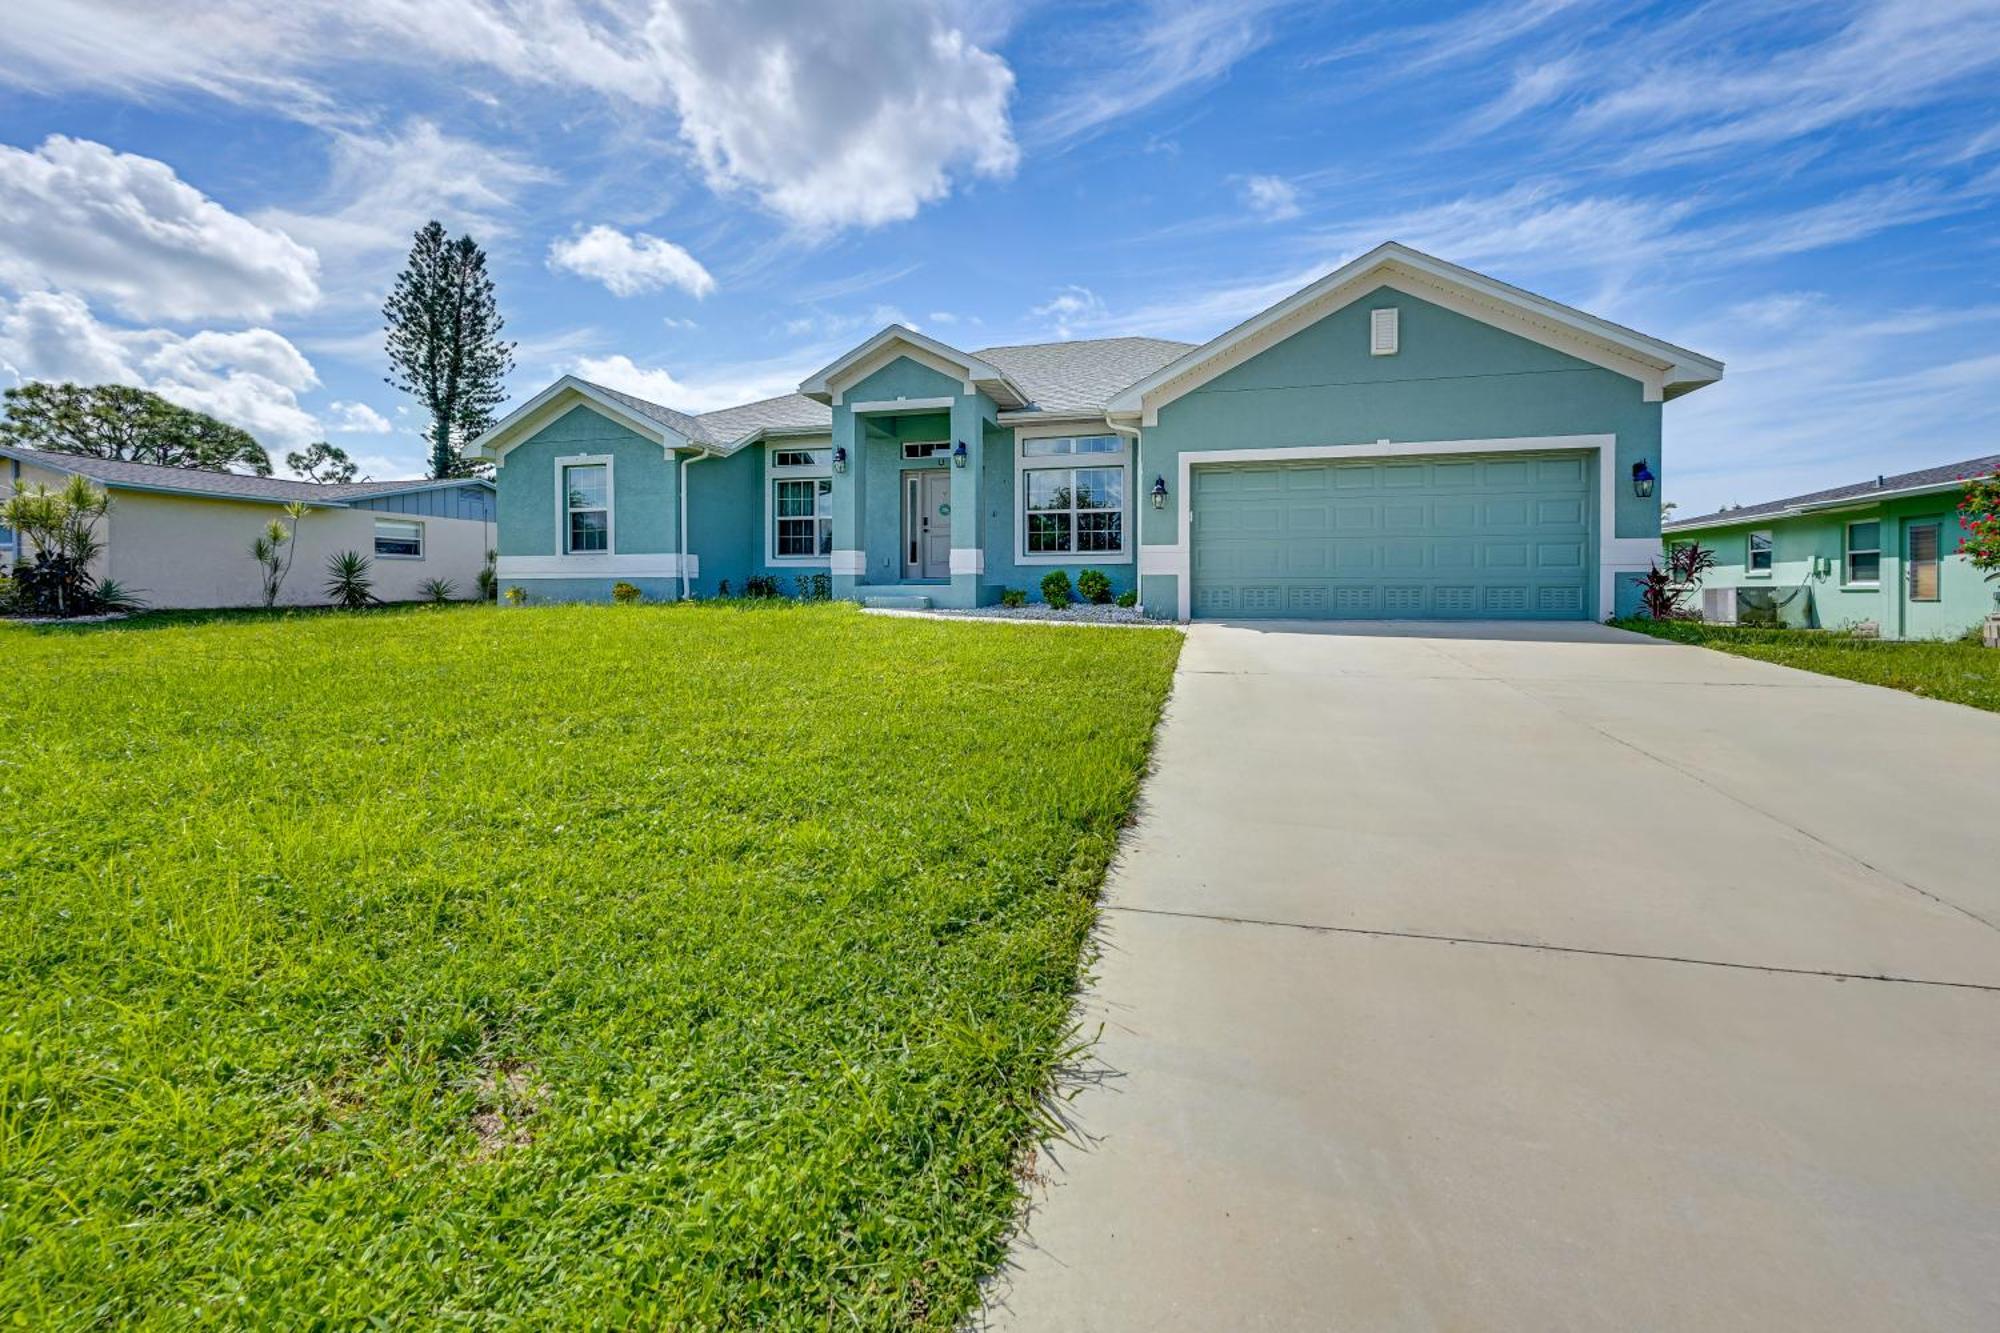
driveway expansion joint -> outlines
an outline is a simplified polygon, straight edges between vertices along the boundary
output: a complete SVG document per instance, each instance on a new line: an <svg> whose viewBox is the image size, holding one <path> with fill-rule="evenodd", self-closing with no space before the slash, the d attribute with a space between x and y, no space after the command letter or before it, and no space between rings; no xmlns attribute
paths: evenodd
<svg viewBox="0 0 2000 1333"><path fill-rule="evenodd" d="M1874 974L1685 956L1551 944L1540 942L1369 927L1345 926L1106 903L1103 911L1240 926L1531 951L1545 953L1675 964L1827 979L1842 982L1853 980L1915 986L2000 993L2000 984L1955 981L1878 973Z"/></svg>

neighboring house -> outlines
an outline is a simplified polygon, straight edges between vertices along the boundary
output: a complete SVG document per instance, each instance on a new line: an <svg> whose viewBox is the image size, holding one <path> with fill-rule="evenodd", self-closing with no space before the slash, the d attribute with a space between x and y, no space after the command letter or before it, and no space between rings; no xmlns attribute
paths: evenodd
<svg viewBox="0 0 2000 1333"><path fill-rule="evenodd" d="M384 601L418 600L422 583L434 578L452 581L460 597L473 597L479 570L497 535L493 483L483 480L417 480L327 484L167 467L0 445L0 494L11 494L13 485L39 483L56 490L73 474L83 475L110 494L113 505L97 531L106 548L96 565L97 577L113 579L154 609L254 606L262 603L262 569L249 552L252 542L289 500L302 500L313 509L298 525L293 563L279 600L282 605L323 604L327 556L350 549L371 558L375 594ZM22 556L16 535L0 527L0 565Z"/></svg>
<svg viewBox="0 0 2000 1333"><path fill-rule="evenodd" d="M965 607L993 602L1010 586L1037 592L1049 570L1101 569L1156 617L1599 618L1636 605L1632 575L1658 550L1662 403L1721 377L1720 363L1392 243L1383 245L1200 347L1144 337L963 350L894 324L777 399L695 416L570 377L556 382L474 443L498 468L501 580L537 599L603 599L620 579L659 599L741 589L749 576L829 575L834 596L887 605Z"/></svg>
<svg viewBox="0 0 2000 1333"><path fill-rule="evenodd" d="M1665 526L1670 541L1695 541L1717 552L1717 566L1703 579L1704 617L1725 622L1754 619L1772 609L1785 624L1827 628L1871 627L1884 638L1955 638L1995 611L1996 587L1959 552L1966 533L1956 511L1967 480L2000 471L1998 454L1675 521Z"/></svg>

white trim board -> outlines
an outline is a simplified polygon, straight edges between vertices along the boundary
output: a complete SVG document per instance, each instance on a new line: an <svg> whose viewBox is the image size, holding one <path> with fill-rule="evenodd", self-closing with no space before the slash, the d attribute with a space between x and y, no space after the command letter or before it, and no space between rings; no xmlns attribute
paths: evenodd
<svg viewBox="0 0 2000 1333"><path fill-rule="evenodd" d="M676 553L616 555L500 556L496 562L496 575L503 580L511 578L680 578L682 558ZM699 556L690 554L687 561L689 578L699 577Z"/></svg>
<svg viewBox="0 0 2000 1333"><path fill-rule="evenodd" d="M1301 462L1332 459L1362 461L1396 457L1527 452L1597 451L1598 503L1595 521L1598 534L1598 620L1615 610L1617 578L1646 570L1659 550L1659 539L1616 537L1616 436L1607 434L1429 441L1363 443L1285 448L1183 451L1178 460L1180 541L1172 547L1152 549L1173 551L1173 567L1141 571L1177 575L1177 620L1191 621L1191 558L1193 517L1192 472L1195 467L1242 463Z"/></svg>

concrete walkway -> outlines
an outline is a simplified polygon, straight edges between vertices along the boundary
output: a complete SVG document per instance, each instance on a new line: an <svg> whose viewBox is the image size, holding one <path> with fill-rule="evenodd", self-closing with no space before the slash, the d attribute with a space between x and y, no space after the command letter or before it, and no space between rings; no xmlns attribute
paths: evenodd
<svg viewBox="0 0 2000 1333"><path fill-rule="evenodd" d="M2000 716L1584 625L1556 626L1196 626L1186 646L1140 822L1113 877L1090 1019L1105 1024L1095 1066L1071 1105L1080 1145L1048 1156L1026 1238L992 1293L991 1324L1024 1330L1307 1329L2000 1329Z"/></svg>

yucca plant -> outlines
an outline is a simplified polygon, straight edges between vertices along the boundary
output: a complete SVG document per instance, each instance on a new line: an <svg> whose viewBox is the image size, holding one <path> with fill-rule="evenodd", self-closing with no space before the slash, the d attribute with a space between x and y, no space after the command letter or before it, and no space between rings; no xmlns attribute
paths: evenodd
<svg viewBox="0 0 2000 1333"><path fill-rule="evenodd" d="M444 604L454 599L456 595L455 584L450 579L432 578L424 581L419 588L420 595L434 604Z"/></svg>
<svg viewBox="0 0 2000 1333"><path fill-rule="evenodd" d="M373 594L372 560L350 550L328 556L325 593L338 606L344 609L357 610L378 603L379 599Z"/></svg>
<svg viewBox="0 0 2000 1333"><path fill-rule="evenodd" d="M298 524L309 511L309 506L299 501L292 501L283 506L283 513L292 520L289 530L279 518L271 520L262 533L252 541L251 552L262 568L262 587L263 603L267 608L275 605L296 551L295 537Z"/></svg>

